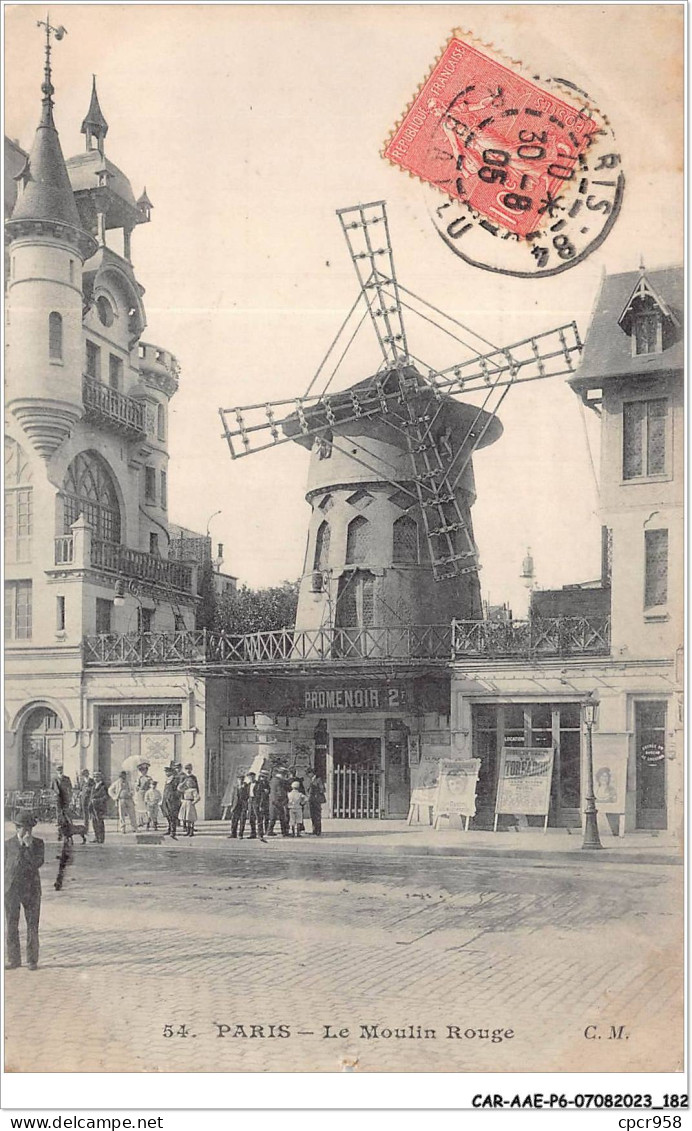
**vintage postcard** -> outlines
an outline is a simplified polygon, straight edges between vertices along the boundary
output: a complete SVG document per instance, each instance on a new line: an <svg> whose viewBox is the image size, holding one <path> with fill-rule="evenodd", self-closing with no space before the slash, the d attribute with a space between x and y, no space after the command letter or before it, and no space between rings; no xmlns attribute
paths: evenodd
<svg viewBox="0 0 692 1131"><path fill-rule="evenodd" d="M205 5L5 5L5 1072L681 1073L683 1066L683 5ZM680 1107L678 1093L642 1095L634 1106Z"/></svg>

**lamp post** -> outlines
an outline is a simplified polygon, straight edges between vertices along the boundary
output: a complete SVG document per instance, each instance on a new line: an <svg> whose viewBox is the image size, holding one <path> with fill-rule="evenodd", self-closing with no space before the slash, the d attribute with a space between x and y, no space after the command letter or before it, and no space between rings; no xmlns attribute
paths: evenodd
<svg viewBox="0 0 692 1131"><path fill-rule="evenodd" d="M213 519L218 515L222 513L221 508L212 513L209 518L207 522L206 529L206 536L209 537L210 535L210 526Z"/></svg>
<svg viewBox="0 0 692 1131"><path fill-rule="evenodd" d="M598 702L591 694L584 704L584 717L587 733L587 787L584 830L582 850L595 850L602 849L597 822L597 811L595 802L592 733L597 717Z"/></svg>

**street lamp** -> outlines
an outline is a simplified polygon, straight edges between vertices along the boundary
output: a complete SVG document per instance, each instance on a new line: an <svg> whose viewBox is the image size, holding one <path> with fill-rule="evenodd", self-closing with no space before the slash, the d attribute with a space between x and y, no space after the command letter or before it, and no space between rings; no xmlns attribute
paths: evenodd
<svg viewBox="0 0 692 1131"><path fill-rule="evenodd" d="M210 529L211 521L218 515L222 513L222 509L220 509L212 513L209 518L207 522L206 529L206 536L209 537L210 535Z"/></svg>
<svg viewBox="0 0 692 1131"><path fill-rule="evenodd" d="M584 703L584 717L587 733L587 787L584 830L582 850L594 850L602 849L597 822L597 811L595 802L592 735L593 727L597 719L598 702L591 694Z"/></svg>

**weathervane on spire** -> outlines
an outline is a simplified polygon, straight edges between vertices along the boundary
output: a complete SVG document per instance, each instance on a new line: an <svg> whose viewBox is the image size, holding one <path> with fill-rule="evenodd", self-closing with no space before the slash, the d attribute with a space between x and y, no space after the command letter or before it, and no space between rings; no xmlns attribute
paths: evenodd
<svg viewBox="0 0 692 1131"><path fill-rule="evenodd" d="M45 124L52 125L52 96L54 89L51 79L51 33L58 42L67 34L67 29L63 26L53 27L50 22L50 16L47 12L46 21L37 21L37 27L45 27L46 31L44 81L41 88L44 96L43 101L44 112L43 119Z"/></svg>

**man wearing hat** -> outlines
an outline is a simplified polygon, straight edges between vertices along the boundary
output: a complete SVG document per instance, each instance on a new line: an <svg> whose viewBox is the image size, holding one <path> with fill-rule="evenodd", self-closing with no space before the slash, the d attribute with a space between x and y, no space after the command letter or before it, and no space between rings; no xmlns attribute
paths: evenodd
<svg viewBox="0 0 692 1131"><path fill-rule="evenodd" d="M169 836L173 839L177 839L178 816L182 801L182 797L178 790L179 776L176 764L165 767L165 781L162 800L162 812L167 821L167 830L164 836Z"/></svg>
<svg viewBox="0 0 692 1131"><path fill-rule="evenodd" d="M309 811L312 827L312 834L315 836L322 836L322 807L326 800L326 794L324 784L315 771L311 768L307 772L308 783L307 788L307 794Z"/></svg>
<svg viewBox="0 0 692 1131"><path fill-rule="evenodd" d="M268 828L269 822L270 798L270 789L269 770L263 768L259 772L254 795L258 834L262 839Z"/></svg>
<svg viewBox="0 0 692 1131"><path fill-rule="evenodd" d="M39 924L41 897L41 887L39 871L45 860L44 841L33 837L32 831L37 819L28 811L20 811L15 819L16 835L5 842L5 904L6 926L6 968L13 969L21 966L21 951L19 937L19 920L21 907L23 907L27 927L26 962L30 970L37 969L39 953Z"/></svg>
<svg viewBox="0 0 692 1131"><path fill-rule="evenodd" d="M197 778L193 771L193 767L192 763L187 763L183 768L183 772L179 784L179 788L182 787L181 792L185 789L195 788L199 793L199 786Z"/></svg>
<svg viewBox="0 0 692 1131"><path fill-rule="evenodd" d="M94 774L89 797L89 814L91 818L94 835L94 843L105 844L105 819L108 803L108 792L102 771L96 770Z"/></svg>
<svg viewBox="0 0 692 1131"><path fill-rule="evenodd" d="M123 835L126 831L126 824L129 819L132 832L137 832L137 826L135 808L132 792L129 782L127 772L123 770L109 788L109 795L116 801L120 831Z"/></svg>
<svg viewBox="0 0 692 1131"><path fill-rule="evenodd" d="M275 770L270 782L270 799L269 824L267 832L267 836L275 836L274 827L278 819L282 836L287 837L289 833L289 814L287 797L290 786L290 775L288 770L279 767Z"/></svg>

